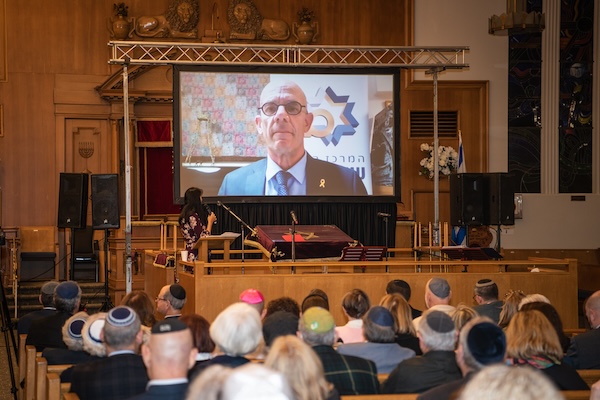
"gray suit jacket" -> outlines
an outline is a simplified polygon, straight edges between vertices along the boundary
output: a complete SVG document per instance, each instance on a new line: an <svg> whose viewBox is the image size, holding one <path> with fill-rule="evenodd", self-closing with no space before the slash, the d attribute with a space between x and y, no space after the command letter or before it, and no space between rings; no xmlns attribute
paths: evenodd
<svg viewBox="0 0 600 400"><path fill-rule="evenodd" d="M310 196L331 196L342 195L349 196L354 195L358 196L367 194L365 187L356 171L321 160L315 159L308 155L306 170L306 193ZM228 173L225 177L219 190L218 195L222 196L227 195L264 195L267 160L263 159L256 162Z"/></svg>

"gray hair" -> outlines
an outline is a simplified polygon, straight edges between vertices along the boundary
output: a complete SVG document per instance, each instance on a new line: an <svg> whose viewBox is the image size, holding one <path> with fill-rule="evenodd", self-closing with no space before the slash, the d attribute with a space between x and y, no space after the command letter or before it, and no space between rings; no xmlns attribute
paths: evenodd
<svg viewBox="0 0 600 400"><path fill-rule="evenodd" d="M103 328L104 338L104 343L107 345L117 349L125 348L131 345L135 342L137 334L140 332L141 326L141 322L137 313L132 308L131 311L134 315L134 320L129 325L123 326L115 326L106 321Z"/></svg>
<svg viewBox="0 0 600 400"><path fill-rule="evenodd" d="M66 312L72 314L77 311L77 309L80 303L82 293L81 289L78 284L78 293L76 297L72 299L66 299L61 297L54 292L54 305L57 310Z"/></svg>
<svg viewBox="0 0 600 400"><path fill-rule="evenodd" d="M363 334L366 340L370 342L377 343L394 343L396 334L394 326L388 327L379 325L375 323L369 318L365 317L363 320Z"/></svg>
<svg viewBox="0 0 600 400"><path fill-rule="evenodd" d="M418 325L418 333L420 334L420 338L427 348L431 350L446 351L454 351L457 338L456 332L457 334L456 328L448 332L442 333L438 332L431 328L427 322L425 315Z"/></svg>
<svg viewBox="0 0 600 400"><path fill-rule="evenodd" d="M299 323L299 327L298 329L302 336L303 341L307 344L311 346L323 345L332 346L335 341L335 329L331 329L330 331L323 333L319 333L307 330L301 320Z"/></svg>
<svg viewBox="0 0 600 400"><path fill-rule="evenodd" d="M262 338L262 326L259 314L254 308L247 304L242 302L238 302L229 306L219 314L211 325L209 330L211 338L220 349L226 354L232 356L242 356L252 352L257 348Z"/></svg>
<svg viewBox="0 0 600 400"><path fill-rule="evenodd" d="M183 299L178 299L173 296L170 291L171 290L167 290L164 296L165 301L168 301L172 307L173 308L177 310L181 310L184 306L186 302L187 297Z"/></svg>

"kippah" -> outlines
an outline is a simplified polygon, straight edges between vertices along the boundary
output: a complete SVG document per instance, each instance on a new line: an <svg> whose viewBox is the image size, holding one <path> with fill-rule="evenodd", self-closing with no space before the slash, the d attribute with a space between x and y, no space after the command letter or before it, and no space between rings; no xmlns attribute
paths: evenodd
<svg viewBox="0 0 600 400"><path fill-rule="evenodd" d="M54 294L55 289L59 284L59 282L55 281L51 281L44 283L45 284L41 287L41 291L43 294L50 295Z"/></svg>
<svg viewBox="0 0 600 400"><path fill-rule="evenodd" d="M386 327L394 327L394 320L392 315L389 310L381 306L373 306L368 312L366 317L375 324Z"/></svg>
<svg viewBox="0 0 600 400"><path fill-rule="evenodd" d="M448 283L445 279L439 278L432 278L429 283L429 290L437 297L441 299L447 298L450 293L450 287Z"/></svg>
<svg viewBox="0 0 600 400"><path fill-rule="evenodd" d="M262 302L264 302L264 298L263 294L259 291L255 289L245 289L240 295L239 299L243 302L250 304L258 304Z"/></svg>
<svg viewBox="0 0 600 400"><path fill-rule="evenodd" d="M78 296L79 292L79 287L77 283L73 281L66 281L57 285L55 291L56 295L63 299L74 299Z"/></svg>
<svg viewBox="0 0 600 400"><path fill-rule="evenodd" d="M121 327L129 326L135 321L136 315L134 310L126 306L119 306L114 308L109 311L107 316L106 321L110 324L114 326Z"/></svg>
<svg viewBox="0 0 600 400"><path fill-rule="evenodd" d="M455 325L451 318L446 313L439 311L434 311L436 310L430 312L425 315L425 321L430 328L434 331L440 333L447 333L455 330Z"/></svg>
<svg viewBox="0 0 600 400"><path fill-rule="evenodd" d="M102 342L100 334L104 326L106 320L103 318L95 320L91 323L88 332L89 332L89 336L93 341L98 343L102 343Z"/></svg>
<svg viewBox="0 0 600 400"><path fill-rule="evenodd" d="M495 282L493 280L489 279L481 279L476 283L476 287L479 288L490 286L495 284Z"/></svg>
<svg viewBox="0 0 600 400"><path fill-rule="evenodd" d="M186 324L178 319L174 318L168 318L158 322L152 327L151 334L161 334L175 332L184 330L189 328Z"/></svg>
<svg viewBox="0 0 600 400"><path fill-rule="evenodd" d="M169 289L171 295L175 298L179 300L184 300L186 297L186 292L184 288L181 285L177 284L172 284Z"/></svg>
<svg viewBox="0 0 600 400"><path fill-rule="evenodd" d="M317 333L325 333L330 331L335 328L335 323L331 313L323 308L319 307L311 307L303 313L301 319L302 323L306 330L311 331Z"/></svg>
<svg viewBox="0 0 600 400"><path fill-rule="evenodd" d="M506 347L506 337L502 329L494 323L488 322L484 322L474 325L468 332L466 343L469 351L475 360L481 364L487 365L504 361Z"/></svg>
<svg viewBox="0 0 600 400"><path fill-rule="evenodd" d="M68 331L69 337L70 336L75 339L81 339L82 337L82 329L84 325L85 321L85 320L81 318L77 318L77 319L72 320L68 326L67 333Z"/></svg>

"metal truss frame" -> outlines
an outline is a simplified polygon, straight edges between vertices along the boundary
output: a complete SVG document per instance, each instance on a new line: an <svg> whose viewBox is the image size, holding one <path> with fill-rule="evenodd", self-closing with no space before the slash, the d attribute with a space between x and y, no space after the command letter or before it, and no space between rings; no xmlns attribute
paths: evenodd
<svg viewBox="0 0 600 400"><path fill-rule="evenodd" d="M154 65L167 64L219 64L262 65L266 64L291 66L312 65L335 67L363 67L392 66L411 69L462 69L469 66L465 62L465 54L469 47L416 47L332 46L311 46L256 44L204 43L113 41L112 41L108 43L112 49L109 64L150 64Z"/></svg>

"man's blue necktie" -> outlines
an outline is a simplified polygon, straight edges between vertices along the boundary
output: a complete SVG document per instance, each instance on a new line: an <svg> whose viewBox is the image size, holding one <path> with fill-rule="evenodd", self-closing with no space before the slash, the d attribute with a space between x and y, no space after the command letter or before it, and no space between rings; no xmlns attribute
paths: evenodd
<svg viewBox="0 0 600 400"><path fill-rule="evenodd" d="M285 171L278 171L275 175L275 179L277 183L277 195L280 196L286 196L289 194L288 189L288 182L291 175L291 174Z"/></svg>

